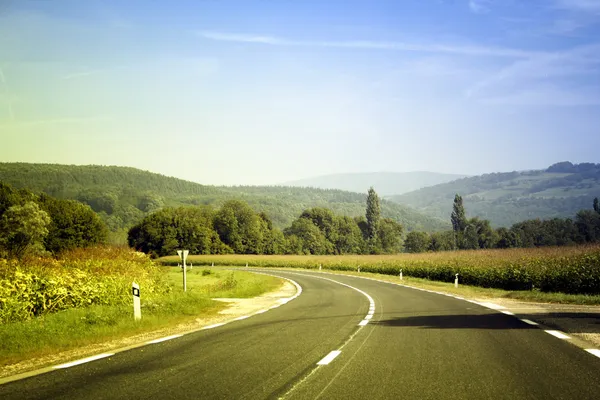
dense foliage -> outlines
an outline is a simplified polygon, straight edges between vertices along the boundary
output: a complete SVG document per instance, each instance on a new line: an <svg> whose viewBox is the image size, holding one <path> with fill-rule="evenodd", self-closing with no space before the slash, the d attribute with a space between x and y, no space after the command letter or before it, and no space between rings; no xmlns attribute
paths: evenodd
<svg viewBox="0 0 600 400"><path fill-rule="evenodd" d="M28 253L39 254L46 252L57 254L65 250L101 244L106 241L107 231L106 227L97 214L88 206L76 201L62 200L43 194L38 196L24 189L16 190L0 181L0 257L3 253L10 258L21 258Z"/></svg>
<svg viewBox="0 0 600 400"><path fill-rule="evenodd" d="M468 219L464 216L465 212L460 196L456 194L451 220L454 229L451 231L431 233L421 232L410 232L407 236L405 242L405 251L414 253L430 251L443 251L457 249L468 250L497 248L502 249L524 247L536 247L563 246L590 243L600 242L600 208L596 197L592 203L593 209L584 209L577 212L574 220L567 218L556 218L545 220L536 219L519 222L508 228L493 229L489 220L481 219L477 217Z"/></svg>
<svg viewBox="0 0 600 400"><path fill-rule="evenodd" d="M105 166L87 166L17 163L0 163L0 180L19 188L27 188L37 193L44 193L57 198L75 200L85 203L98 213L110 230L112 242L125 243L128 229L137 224L146 216L161 208L188 205L211 205L217 209L230 200L242 200L256 211L268 215L274 226L280 229L287 227L306 209L314 207L330 208L336 214L355 217L364 215L365 194L335 190L274 186L253 187L247 186L223 187L208 186L127 167ZM409 230L422 230L433 231L446 229L448 225L444 220L428 217L409 208L383 199L381 203L382 217L394 220Z"/></svg>
<svg viewBox="0 0 600 400"><path fill-rule="evenodd" d="M554 165L545 170L499 173L494 173L460 179L455 181L424 188L413 192L391 197L388 199L414 208L431 216L446 219L452 210L452 201L456 193L463 195L464 205L471 217L477 215L490 221L494 227L509 227L518 222L529 219L570 218L583 208L588 208L594 198L600 191L600 164L585 163L577 164L562 162Z"/></svg>
<svg viewBox="0 0 600 400"><path fill-rule="evenodd" d="M366 217L351 218L347 216L336 215L329 209L316 207L305 210L283 232L276 228L265 213L257 213L247 203L237 200L231 200L224 203L220 209L215 210L208 206L194 207L165 208L146 217L129 231L128 240L130 246L153 256L163 256L173 254L177 249L184 248L188 249L194 254L328 254L395 253L401 251L402 226L389 218L378 219L378 229L369 231Z"/></svg>
<svg viewBox="0 0 600 400"><path fill-rule="evenodd" d="M0 323L24 320L65 309L99 305L130 304L131 300L131 282L135 281L144 287L144 298L151 298L155 294L160 294L171 288L167 285L162 284L162 274L146 255L126 249L98 247L93 249L66 251L58 258L31 258L26 263L14 260L0 260Z"/></svg>

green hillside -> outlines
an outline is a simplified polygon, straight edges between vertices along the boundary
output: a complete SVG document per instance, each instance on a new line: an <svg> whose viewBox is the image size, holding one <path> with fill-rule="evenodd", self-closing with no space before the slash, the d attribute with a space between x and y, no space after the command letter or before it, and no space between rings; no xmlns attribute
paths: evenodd
<svg viewBox="0 0 600 400"><path fill-rule="evenodd" d="M311 187L325 189L336 189L354 192L366 193L372 185L380 196L398 195L422 188L452 181L458 179L466 177L467 175L447 174L423 171L401 173L392 172L355 173L335 174L321 176L287 182L282 185L286 186L303 187Z"/></svg>
<svg viewBox="0 0 600 400"><path fill-rule="evenodd" d="M494 226L509 226L522 220L538 218L544 219L556 217L573 217L580 209L589 208L594 198L600 194L600 164L587 163L575 164L568 162L562 162L553 165L545 170L485 174L480 176L470 177L396 196L390 196L390 200L416 209L434 217L447 218L451 214L454 195L458 193L463 197L468 216L478 216L490 220Z"/></svg>
<svg viewBox="0 0 600 400"><path fill-rule="evenodd" d="M344 191L285 187L222 187L208 186L133 168L112 166L83 166L50 164L0 163L0 180L18 188L28 188L36 192L43 192L59 198L74 199L87 203L103 218L113 232L121 232L138 222L147 214L165 206L194 205L205 204L219 206L227 200L238 199L246 201L257 211L264 211L279 228L286 227L307 208L319 206L328 208L336 213L351 216L364 215L366 194L352 193ZM439 230L448 228L448 223L439 219L425 216L407 207L388 201L382 201L382 214L401 223L406 230Z"/></svg>

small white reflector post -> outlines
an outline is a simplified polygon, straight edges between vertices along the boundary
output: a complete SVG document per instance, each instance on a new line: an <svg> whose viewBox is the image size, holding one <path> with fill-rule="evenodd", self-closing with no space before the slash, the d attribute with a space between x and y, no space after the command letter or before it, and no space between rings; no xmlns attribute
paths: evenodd
<svg viewBox="0 0 600 400"><path fill-rule="evenodd" d="M138 284L134 282L133 281L132 285L133 309L134 307L134 320L139 321L137 320L141 320L141 309L140 292L140 288Z"/></svg>

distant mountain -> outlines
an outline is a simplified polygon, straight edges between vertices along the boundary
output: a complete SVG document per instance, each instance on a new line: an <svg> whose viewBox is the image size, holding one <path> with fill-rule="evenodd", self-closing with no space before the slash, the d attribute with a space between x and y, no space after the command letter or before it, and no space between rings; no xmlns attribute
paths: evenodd
<svg viewBox="0 0 600 400"><path fill-rule="evenodd" d="M121 232L136 223L148 213L165 206L196 205L213 205L217 207L227 200L238 199L246 201L257 211L264 211L278 228L288 227L307 207L326 207L338 214L353 216L364 215L366 204L366 192L361 194L334 190L286 187L226 187L208 186L133 168L113 166L83 166L50 164L0 163L0 180L18 188L26 188L36 192L44 192L58 198L74 199L89 204L105 221L113 232ZM406 230L442 230L449 226L448 222L423 215L408 207L382 200L382 215L400 222Z"/></svg>
<svg viewBox="0 0 600 400"><path fill-rule="evenodd" d="M594 197L600 197L600 164L587 163L575 164L568 162L561 162L542 170L486 174L467 178L426 188L396 196L390 196L390 200L416 209L434 217L449 220L455 194L460 194L463 198L467 216L478 216L490 220L494 226L509 226L522 220L539 218L544 219L556 217L573 217L580 209L592 207Z"/></svg>
<svg viewBox="0 0 600 400"><path fill-rule="evenodd" d="M366 193L372 185L380 196L386 196L397 195L420 189L426 187L448 182L465 177L468 175L447 174L422 171L401 173L395 172L353 173L324 175L316 177L286 182L282 184L286 186L319 188L324 189L336 189L354 192Z"/></svg>

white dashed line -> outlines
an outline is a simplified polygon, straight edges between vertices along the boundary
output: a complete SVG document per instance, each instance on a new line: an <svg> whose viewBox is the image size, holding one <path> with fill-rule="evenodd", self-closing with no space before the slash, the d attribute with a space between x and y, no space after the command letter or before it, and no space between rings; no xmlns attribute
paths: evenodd
<svg viewBox="0 0 600 400"><path fill-rule="evenodd" d="M177 335L173 335L150 341L147 342L147 344L154 344L159 343L173 339L178 338L183 336L183 334L175 334Z"/></svg>
<svg viewBox="0 0 600 400"><path fill-rule="evenodd" d="M590 353L590 354L595 355L595 356L600 358L600 350L596 349L586 349L584 350Z"/></svg>
<svg viewBox="0 0 600 400"><path fill-rule="evenodd" d="M561 331L553 330L545 330L545 332L558 338L563 339L572 339Z"/></svg>
<svg viewBox="0 0 600 400"><path fill-rule="evenodd" d="M520 319L521 321L526 323L530 325L536 326L539 325L539 324L535 322L528 319Z"/></svg>
<svg viewBox="0 0 600 400"><path fill-rule="evenodd" d="M515 314L509 311L499 311L502 313L510 316L514 316Z"/></svg>
<svg viewBox="0 0 600 400"><path fill-rule="evenodd" d="M319 365L327 365L333 361L340 353L341 355L341 351L332 351L325 357L320 361L316 364Z"/></svg>
<svg viewBox="0 0 600 400"><path fill-rule="evenodd" d="M105 354L101 354L74 361L72 362L63 364L56 366L52 367L55 369L63 369L79 365L93 361L112 356L115 354L113 353L103 353Z"/></svg>

